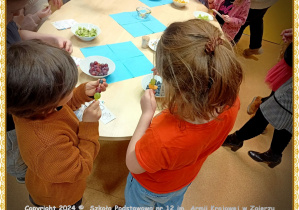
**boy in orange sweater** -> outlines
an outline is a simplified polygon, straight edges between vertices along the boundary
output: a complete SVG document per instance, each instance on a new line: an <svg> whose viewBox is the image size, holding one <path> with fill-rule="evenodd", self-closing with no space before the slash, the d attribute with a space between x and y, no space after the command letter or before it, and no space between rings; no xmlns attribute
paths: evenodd
<svg viewBox="0 0 299 210"><path fill-rule="evenodd" d="M28 168L26 175L26 184L31 202L37 206L45 206L58 207L62 205L72 205L77 209L81 203L86 184L86 178L91 173L93 162L99 151L100 146L98 140L99 136L98 129L101 112L98 101L93 102L84 112L82 122L78 120L73 111L77 109L84 103L91 100L98 86L102 91L106 91L107 83L100 84L98 80L82 84L76 88L78 77L78 71L76 65L70 55L65 51L38 41L25 41L11 46L7 52L7 111L12 114L15 124L18 143L21 155Z"/></svg>

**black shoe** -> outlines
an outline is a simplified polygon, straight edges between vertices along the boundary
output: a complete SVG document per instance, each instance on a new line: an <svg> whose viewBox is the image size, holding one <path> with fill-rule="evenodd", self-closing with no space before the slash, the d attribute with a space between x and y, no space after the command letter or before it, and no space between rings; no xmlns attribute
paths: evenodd
<svg viewBox="0 0 299 210"><path fill-rule="evenodd" d="M25 184L25 177L17 177L16 179L18 183L23 184Z"/></svg>
<svg viewBox="0 0 299 210"><path fill-rule="evenodd" d="M248 154L251 158L258 162L263 162L267 164L270 168L274 168L276 166L281 163L281 155L274 154L270 148L267 152L261 153L254 151L249 151Z"/></svg>
<svg viewBox="0 0 299 210"><path fill-rule="evenodd" d="M228 135L226 139L222 145L223 146L232 148L230 149L235 152L236 151L242 147L243 145L243 141L238 139L236 133L236 132L230 135Z"/></svg>

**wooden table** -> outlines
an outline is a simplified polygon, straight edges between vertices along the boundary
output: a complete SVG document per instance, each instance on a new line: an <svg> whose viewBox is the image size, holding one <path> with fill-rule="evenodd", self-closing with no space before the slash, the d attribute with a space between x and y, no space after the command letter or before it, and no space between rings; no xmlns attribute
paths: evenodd
<svg viewBox="0 0 299 210"><path fill-rule="evenodd" d="M80 48L131 41L137 46L152 63L153 61L153 51L149 48L145 49L141 48L142 37L135 38L114 20L108 15L118 13L135 11L136 7L141 6L147 6L138 0L123 1L119 0L102 0L98 1L92 0L72 0L62 6L60 10L55 11L41 27L38 32L52 34L70 39L73 45L73 51L72 55L81 58L85 58L81 52ZM101 100L104 100L106 106L117 118L105 125L100 120L99 127L100 140L129 140L133 135L141 114L140 99L144 92L141 86L141 81L144 76L139 77L110 84L106 92L102 93ZM183 21L194 18L193 11L201 11L208 12L208 9L196 0L190 0L189 4L182 8L178 8L171 4L151 8L151 14L166 26L177 21ZM100 27L101 33L97 38L89 42L82 41L73 35L70 29L59 31L50 23L58 20L73 19L80 23L91 23ZM79 84L93 80L93 78L85 74L79 68ZM159 38L163 32L149 35L151 39ZM210 22L219 28L219 24L215 21Z"/></svg>

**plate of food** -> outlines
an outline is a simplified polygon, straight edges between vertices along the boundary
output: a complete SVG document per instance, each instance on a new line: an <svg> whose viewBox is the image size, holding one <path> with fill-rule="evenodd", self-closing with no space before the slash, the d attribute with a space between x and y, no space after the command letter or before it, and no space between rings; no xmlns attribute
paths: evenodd
<svg viewBox="0 0 299 210"><path fill-rule="evenodd" d="M115 63L110 59L106 57L102 56L90 56L83 59L82 59L79 65L80 69L86 74L92 77L97 78L103 78L112 74L115 70Z"/></svg>
<svg viewBox="0 0 299 210"><path fill-rule="evenodd" d="M173 0L174 5L178 7L182 7L186 6L189 2L189 0Z"/></svg>
<svg viewBox="0 0 299 210"><path fill-rule="evenodd" d="M155 92L155 96L158 97L164 97L164 89L161 77L157 75L153 76L153 74L149 74L144 77L141 82L142 87L144 90L149 89L153 89Z"/></svg>
<svg viewBox="0 0 299 210"><path fill-rule="evenodd" d="M99 35L101 31L99 27L93 24L89 23L77 23L71 27L71 31L75 36L84 41L90 41L94 39Z"/></svg>
<svg viewBox="0 0 299 210"><path fill-rule="evenodd" d="M156 51L157 45L160 39L150 39L148 45L150 48L151 49L154 51Z"/></svg>
<svg viewBox="0 0 299 210"><path fill-rule="evenodd" d="M213 20L213 16L205 12L199 11L194 11L193 16L194 14L195 18L202 19L208 21L209 21Z"/></svg>

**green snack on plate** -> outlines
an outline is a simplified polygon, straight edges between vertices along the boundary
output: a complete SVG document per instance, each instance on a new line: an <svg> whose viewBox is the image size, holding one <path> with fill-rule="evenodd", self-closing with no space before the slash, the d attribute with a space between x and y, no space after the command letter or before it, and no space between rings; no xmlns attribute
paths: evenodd
<svg viewBox="0 0 299 210"><path fill-rule="evenodd" d="M78 27L78 28L75 32L76 35L83 37L93 37L97 35L97 30L94 28L92 28L89 30L84 27Z"/></svg>
<svg viewBox="0 0 299 210"><path fill-rule="evenodd" d="M199 19L208 20L209 20L209 17L207 15L203 15L199 14L198 17Z"/></svg>

